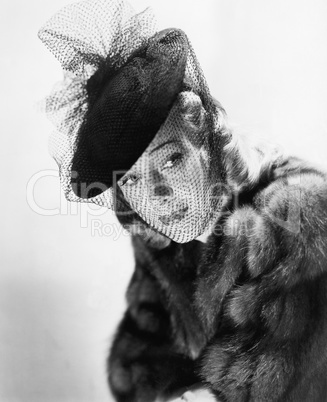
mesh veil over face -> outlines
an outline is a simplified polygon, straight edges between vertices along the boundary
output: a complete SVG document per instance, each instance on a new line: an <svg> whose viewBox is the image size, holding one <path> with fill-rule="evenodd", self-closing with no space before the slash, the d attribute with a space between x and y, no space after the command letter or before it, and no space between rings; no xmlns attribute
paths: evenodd
<svg viewBox="0 0 327 402"><path fill-rule="evenodd" d="M52 136L51 151L59 166L62 187L66 197L69 201L90 202L116 210L116 189L139 216L149 225L168 237L178 242L190 241L202 233L212 216L215 206L212 190L210 155L213 139L218 130L218 114L195 54L185 34L175 29L156 32L154 17L149 9L137 15L126 2L118 0L88 0L66 7L54 16L39 32L40 38L59 60L66 72L64 81L57 86L46 102L46 111L57 127L57 132Z"/></svg>

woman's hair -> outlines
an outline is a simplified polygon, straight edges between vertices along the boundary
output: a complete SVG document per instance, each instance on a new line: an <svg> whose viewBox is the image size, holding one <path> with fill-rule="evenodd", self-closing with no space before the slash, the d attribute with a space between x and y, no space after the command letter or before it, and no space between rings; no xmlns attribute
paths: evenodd
<svg viewBox="0 0 327 402"><path fill-rule="evenodd" d="M212 124L199 96L193 92L184 91L179 94L171 112L180 114L182 127L191 142L198 147L204 147L208 154L212 170L216 170L220 165L225 172L217 172L214 174L215 180L220 179L230 186L233 191L239 191L245 189L250 189L260 181L263 180L269 176L276 161L281 158L281 154L277 150L277 148L267 143L263 143L248 135L242 135L231 128L228 123L226 112L218 101L214 99L216 110L213 129Z"/></svg>
<svg viewBox="0 0 327 402"><path fill-rule="evenodd" d="M176 125L185 133L188 140L194 145L199 148L204 145L207 135L207 114L202 104L200 97L191 91L182 91L178 96L174 104L170 113L170 117L173 121L174 127L176 130Z"/></svg>
<svg viewBox="0 0 327 402"><path fill-rule="evenodd" d="M227 183L234 191L249 190L260 182L264 182L269 179L273 171L273 167L282 159L282 155L277 145L259 139L249 134L242 134L236 130L234 130L229 126L225 116L223 126L223 132L219 135L228 135L228 140L225 145L223 150L224 162L226 173Z"/></svg>

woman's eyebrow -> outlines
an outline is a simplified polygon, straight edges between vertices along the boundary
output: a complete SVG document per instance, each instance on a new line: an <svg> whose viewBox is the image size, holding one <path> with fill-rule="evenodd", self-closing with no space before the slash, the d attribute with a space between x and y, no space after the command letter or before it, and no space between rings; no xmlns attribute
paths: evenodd
<svg viewBox="0 0 327 402"><path fill-rule="evenodd" d="M168 144L172 143L176 143L178 141L174 140L169 140L157 146L153 149L150 151L150 155L155 151L156 151L162 147Z"/></svg>

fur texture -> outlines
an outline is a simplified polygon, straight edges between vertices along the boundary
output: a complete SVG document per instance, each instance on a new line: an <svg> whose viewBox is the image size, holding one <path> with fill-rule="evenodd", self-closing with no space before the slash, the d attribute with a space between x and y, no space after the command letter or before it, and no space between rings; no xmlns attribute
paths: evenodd
<svg viewBox="0 0 327 402"><path fill-rule="evenodd" d="M241 194L233 200L228 213L216 225L216 230L223 228L225 235L212 235L204 251L196 287L195 303L208 340L200 358L202 379L210 384L222 401L316 401L322 402L327 400L327 285L327 186L325 176L313 169L303 166L299 160L289 160L272 170L270 178L261 183L250 192Z"/></svg>
<svg viewBox="0 0 327 402"><path fill-rule="evenodd" d="M246 186L239 186L239 192L234 192L206 244L195 241L186 244L166 243L160 248L160 234L155 246L136 235L133 240L136 268L127 293L128 308L117 332L108 361L109 383L118 402L154 401L159 396L164 400L179 390L199 382L216 394L217 401L232 402L325 402L327 398L327 185L324 174L296 159L276 161Z"/></svg>

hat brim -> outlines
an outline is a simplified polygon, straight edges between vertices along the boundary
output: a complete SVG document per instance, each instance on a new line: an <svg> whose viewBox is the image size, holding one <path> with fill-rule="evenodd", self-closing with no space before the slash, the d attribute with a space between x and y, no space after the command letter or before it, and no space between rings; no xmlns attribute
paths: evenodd
<svg viewBox="0 0 327 402"><path fill-rule="evenodd" d="M78 134L71 169L71 183L74 193L79 197L86 199L97 196L112 186L115 180L129 170L146 149L168 116L170 110L178 94L182 89L188 53L188 41L186 35L179 29L168 29L158 33L148 40L146 45L136 51L120 69L114 70L107 64L102 66L90 79L87 86L88 94L88 111Z"/></svg>

